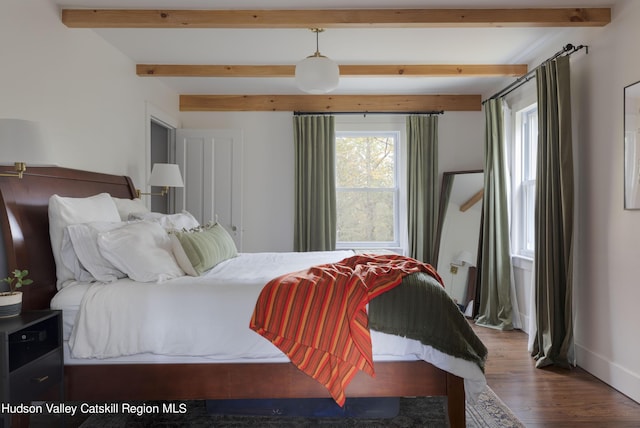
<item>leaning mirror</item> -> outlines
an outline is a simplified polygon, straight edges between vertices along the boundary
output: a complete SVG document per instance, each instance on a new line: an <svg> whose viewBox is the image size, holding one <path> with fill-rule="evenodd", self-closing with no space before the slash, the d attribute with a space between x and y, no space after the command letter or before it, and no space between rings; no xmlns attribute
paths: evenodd
<svg viewBox="0 0 640 428"><path fill-rule="evenodd" d="M484 178L481 170L447 172L443 173L440 201L439 226L439 248L437 258L437 269L441 276L448 294L454 299L462 311L469 317L473 317L478 279L477 268L479 241L481 227Z"/></svg>
<svg viewBox="0 0 640 428"><path fill-rule="evenodd" d="M625 209L640 209L640 81L624 88L624 157Z"/></svg>

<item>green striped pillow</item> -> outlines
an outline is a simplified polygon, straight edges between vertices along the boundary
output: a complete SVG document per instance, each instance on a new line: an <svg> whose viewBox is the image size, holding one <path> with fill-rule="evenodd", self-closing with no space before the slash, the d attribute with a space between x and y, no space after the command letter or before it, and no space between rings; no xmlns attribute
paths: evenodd
<svg viewBox="0 0 640 428"><path fill-rule="evenodd" d="M237 256L237 250L234 241L227 231L220 224L216 223L211 225L207 225L190 231L172 231L174 256L183 270L188 274L194 276L200 275L212 268L219 263L230 258Z"/></svg>

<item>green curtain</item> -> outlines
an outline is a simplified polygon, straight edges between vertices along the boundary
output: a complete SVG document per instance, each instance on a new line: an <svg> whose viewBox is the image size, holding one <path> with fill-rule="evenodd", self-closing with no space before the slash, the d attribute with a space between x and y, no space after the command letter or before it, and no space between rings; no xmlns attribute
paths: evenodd
<svg viewBox="0 0 640 428"><path fill-rule="evenodd" d="M491 99L484 104L485 114L485 153L482 246L482 261L480 271L480 305L476 323L483 326L505 330L513 330L511 294L511 268L509 234L508 199L508 176L503 107L503 99Z"/></svg>
<svg viewBox="0 0 640 428"><path fill-rule="evenodd" d="M327 115L295 115L294 120L295 169L295 205L294 228L294 251L315 251L334 250L336 245L336 203L335 180L335 120L333 116Z"/></svg>
<svg viewBox="0 0 640 428"><path fill-rule="evenodd" d="M569 367L569 351L573 341L572 312L572 279L573 269L572 252L574 207L573 170L569 57L565 56L543 64L536 72L538 99L538 144L536 180L534 281L537 332L534 339L532 355L537 359L536 367L554 365Z"/></svg>
<svg viewBox="0 0 640 428"><path fill-rule="evenodd" d="M407 178L408 232L409 256L426 263L435 264L435 258L438 216L438 117L434 115L410 115L406 117L407 137Z"/></svg>

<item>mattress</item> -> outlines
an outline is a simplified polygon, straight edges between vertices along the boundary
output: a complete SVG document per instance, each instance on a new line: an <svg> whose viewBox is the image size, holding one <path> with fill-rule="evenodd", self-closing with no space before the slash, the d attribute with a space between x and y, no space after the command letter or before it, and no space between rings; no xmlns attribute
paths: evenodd
<svg viewBox="0 0 640 428"><path fill-rule="evenodd" d="M351 251L298 253L243 253L218 265L201 277L182 277L159 283L139 283L126 278L110 283L92 283L70 282L56 294L51 303L52 309L62 310L66 365L139 363L288 362L287 357L273 344L249 328L249 323L256 300L264 284L277 276L304 269L313 265L336 262L353 255ZM467 399L473 402L486 384L484 375L477 365L463 359L451 357L418 341L371 330L372 348L374 361L408 361L421 359L435 366L464 378Z"/></svg>

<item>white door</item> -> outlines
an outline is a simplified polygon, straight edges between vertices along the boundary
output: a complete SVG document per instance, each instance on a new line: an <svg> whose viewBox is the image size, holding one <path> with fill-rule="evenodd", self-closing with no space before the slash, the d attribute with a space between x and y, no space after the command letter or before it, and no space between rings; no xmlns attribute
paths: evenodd
<svg viewBox="0 0 640 428"><path fill-rule="evenodd" d="M185 209L194 215L202 225L210 221L217 221L231 234L239 251L242 250L242 132L238 130L216 130L176 129L176 162L181 168L185 185L184 189L176 189L176 205L178 210Z"/></svg>

